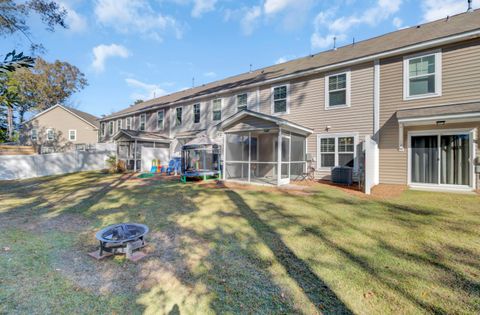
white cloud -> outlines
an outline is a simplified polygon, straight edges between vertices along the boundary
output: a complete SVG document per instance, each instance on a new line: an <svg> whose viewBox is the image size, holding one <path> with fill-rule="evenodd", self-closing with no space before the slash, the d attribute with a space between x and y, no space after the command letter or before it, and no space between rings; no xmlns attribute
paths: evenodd
<svg viewBox="0 0 480 315"><path fill-rule="evenodd" d="M296 58L296 56L294 55L284 55L286 56L282 56L278 58L275 62L275 64L280 64Z"/></svg>
<svg viewBox="0 0 480 315"><path fill-rule="evenodd" d="M449 16L464 12L467 10L467 0L423 0L422 5L423 17L423 21L427 22L439 19L446 18L446 16ZM480 1L473 1L473 8L475 9L480 7Z"/></svg>
<svg viewBox="0 0 480 315"><path fill-rule="evenodd" d="M194 0L194 5L191 14L194 17L200 17L205 13L212 11L215 9L215 5L217 1L218 0Z"/></svg>
<svg viewBox="0 0 480 315"><path fill-rule="evenodd" d="M338 42L347 38L347 33L354 27L362 24L366 24L370 26L374 26L387 19L398 11L403 0L377 0L376 5L366 9L362 14L358 15L343 16L335 18L333 16L335 9L330 10L326 12L320 12L316 17L314 21L314 32L311 37L311 42L312 48L319 49L328 47L329 43L333 41L333 37L337 37Z"/></svg>
<svg viewBox="0 0 480 315"><path fill-rule="evenodd" d="M206 77L210 77L210 78L218 76L217 75L215 72L211 71L209 72L204 73L205 78Z"/></svg>
<svg viewBox="0 0 480 315"><path fill-rule="evenodd" d="M396 27L394 28L400 29L404 28L403 24L403 20L401 18L397 17L396 17L392 20L392 24Z"/></svg>
<svg viewBox="0 0 480 315"><path fill-rule="evenodd" d="M102 44L93 48L93 52L94 58L92 65L93 69L98 72L101 72L105 70L105 63L107 59L113 57L117 57L126 58L130 56L130 52L122 45L113 44L107 45Z"/></svg>
<svg viewBox="0 0 480 315"><path fill-rule="evenodd" d="M126 78L125 81L129 87L134 88L134 92L130 94L131 100L136 100L140 99L143 100L148 100L157 97L162 96L168 93L157 84L151 84L147 83L131 78Z"/></svg>
<svg viewBox="0 0 480 315"><path fill-rule="evenodd" d="M242 30L245 35L249 35L252 34L254 29L258 23L258 19L260 18L262 13L261 8L262 7L257 6L253 6L255 7L248 8L242 18L240 22Z"/></svg>
<svg viewBox="0 0 480 315"><path fill-rule="evenodd" d="M60 1L58 1L59 6L66 10L67 14L65 18L66 24L67 24L70 31L75 32L81 32L87 29L87 21L85 17L77 12L68 4L64 2Z"/></svg>
<svg viewBox="0 0 480 315"><path fill-rule="evenodd" d="M95 7L95 15L99 23L105 26L111 27L122 33L139 33L150 39L161 41L163 33L172 32L178 38L182 38L182 27L173 17L156 12L146 0L97 0Z"/></svg>

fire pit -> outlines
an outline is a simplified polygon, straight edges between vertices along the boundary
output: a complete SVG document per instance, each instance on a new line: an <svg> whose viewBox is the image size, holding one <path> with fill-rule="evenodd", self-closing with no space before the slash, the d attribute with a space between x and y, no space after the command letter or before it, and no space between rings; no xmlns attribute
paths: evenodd
<svg viewBox="0 0 480 315"><path fill-rule="evenodd" d="M150 231L146 225L135 223L121 223L119 224L112 225L105 228L96 233L96 237L100 244L99 252L90 253L94 258L99 259L116 254L126 254L128 259L137 260L143 257L145 255L138 252L134 253L134 251L139 249L145 246L144 236ZM143 256L139 258L138 256Z"/></svg>

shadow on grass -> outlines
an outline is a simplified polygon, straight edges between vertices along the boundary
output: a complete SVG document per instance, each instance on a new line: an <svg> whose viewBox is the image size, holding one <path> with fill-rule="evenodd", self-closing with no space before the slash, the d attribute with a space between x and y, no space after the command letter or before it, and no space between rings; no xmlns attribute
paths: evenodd
<svg viewBox="0 0 480 315"><path fill-rule="evenodd" d="M283 266L286 270L288 274L298 285L308 297L311 302L320 310L324 310L326 313L349 314L354 314L343 302L329 287L326 283L317 276L303 260L296 256L294 252L282 241L281 237L252 210L239 194L231 190L227 190L226 193L230 199L238 208L240 212L250 225L257 233L262 240L270 249L277 259Z"/></svg>

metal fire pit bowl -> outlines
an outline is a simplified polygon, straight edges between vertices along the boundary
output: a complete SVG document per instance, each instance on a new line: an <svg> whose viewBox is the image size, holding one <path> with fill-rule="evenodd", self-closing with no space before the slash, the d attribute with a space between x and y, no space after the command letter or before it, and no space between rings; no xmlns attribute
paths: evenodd
<svg viewBox="0 0 480 315"><path fill-rule="evenodd" d="M103 229L96 233L96 237L100 244L100 257L105 252L114 254L119 253L127 253L125 249L128 247L133 250L143 247L145 244L144 237L150 231L146 225L135 223L121 223L119 224L112 225Z"/></svg>

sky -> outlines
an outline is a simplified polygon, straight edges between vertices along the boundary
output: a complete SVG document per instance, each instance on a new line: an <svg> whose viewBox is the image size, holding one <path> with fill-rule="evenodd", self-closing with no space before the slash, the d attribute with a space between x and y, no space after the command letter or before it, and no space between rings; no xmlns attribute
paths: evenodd
<svg viewBox="0 0 480 315"><path fill-rule="evenodd" d="M73 95L66 104L98 116L111 113L126 108L138 99L149 99L249 71L250 67L256 69L327 50L332 49L334 36L339 46L366 39L403 28L416 25L466 11L468 0L341 0L337 1L305 0L266 0L262 1L220 0L62 0L57 2L68 11L66 21L70 28L47 32L37 17L31 16L28 21L31 28L31 39L45 47L45 53L41 56L48 61L61 60L75 65L85 74L89 84L84 90ZM15 49L28 51L29 42L19 34L5 38L0 38L0 54ZM473 8L480 8L480 0L473 0Z"/></svg>

